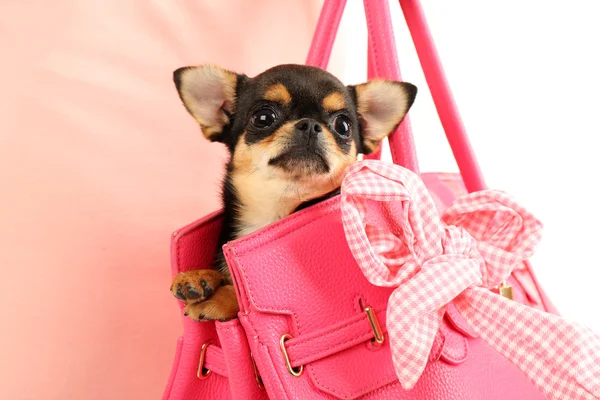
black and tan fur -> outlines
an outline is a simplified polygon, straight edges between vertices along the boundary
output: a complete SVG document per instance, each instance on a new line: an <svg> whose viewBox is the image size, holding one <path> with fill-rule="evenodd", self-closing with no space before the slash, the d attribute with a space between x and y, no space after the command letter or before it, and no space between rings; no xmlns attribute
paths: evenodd
<svg viewBox="0 0 600 400"><path fill-rule="evenodd" d="M195 320L227 320L235 317L238 311L237 301L227 266L222 256L221 245L257 230L289 215L298 209L335 193L339 189L344 169L356 160L358 153L369 154L377 149L381 140L395 130L410 108L416 95L416 87L408 83L378 80L354 86L345 86L335 77L322 69L299 65L279 65L251 78L211 65L180 68L174 72L174 81L184 105L199 124L206 139L226 144L230 154L223 186L224 223L218 253L215 260L216 270L199 270L180 273L174 279L171 289L173 295L186 303L185 314Z"/></svg>

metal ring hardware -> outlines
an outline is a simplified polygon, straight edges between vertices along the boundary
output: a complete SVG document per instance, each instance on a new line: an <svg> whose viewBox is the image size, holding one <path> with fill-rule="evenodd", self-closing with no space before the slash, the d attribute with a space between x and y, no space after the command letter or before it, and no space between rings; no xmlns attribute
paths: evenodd
<svg viewBox="0 0 600 400"><path fill-rule="evenodd" d="M204 368L204 365L207 347L209 346L210 342L207 342L202 345L200 355L197 373L197 377L202 380L207 378L212 372L211 370Z"/></svg>
<svg viewBox="0 0 600 400"><path fill-rule="evenodd" d="M376 347L380 347L384 342L385 337L375 313L372 308L369 306L364 309L364 311L368 318L371 327L373 331L374 339L372 339L372 345Z"/></svg>
<svg viewBox="0 0 600 400"><path fill-rule="evenodd" d="M498 292L501 296L506 298L510 300L513 300L513 293L512 286L508 285L506 281L503 281L497 288Z"/></svg>
<svg viewBox="0 0 600 400"><path fill-rule="evenodd" d="M250 355L254 371L257 384L260 389L264 389L264 385L261 377L258 370L257 366L253 357L252 352L250 352Z"/></svg>
<svg viewBox="0 0 600 400"><path fill-rule="evenodd" d="M280 345L284 358L286 366L291 375L295 377L299 377L303 374L304 366L300 366L295 369L292 366L285 347L285 341L293 338L290 334L285 334L281 336L280 341Z"/></svg>

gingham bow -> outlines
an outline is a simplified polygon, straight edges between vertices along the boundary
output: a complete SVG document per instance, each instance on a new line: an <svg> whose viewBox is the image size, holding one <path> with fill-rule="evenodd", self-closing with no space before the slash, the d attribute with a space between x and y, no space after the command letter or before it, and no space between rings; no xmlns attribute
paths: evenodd
<svg viewBox="0 0 600 400"><path fill-rule="evenodd" d="M356 163L348 168L342 184L341 195L343 223L348 244L358 264L369 281L377 286L396 287L388 302L387 323L395 369L402 386L408 390L415 385L424 369L447 304L452 302L467 322L479 336L521 369L550 399L600 399L600 338L588 329L555 316L504 298L489 290L504 281L521 262L531 256L541 236L541 223L504 193L488 190L461 197L439 217L433 201L417 174L398 166L370 160Z"/></svg>

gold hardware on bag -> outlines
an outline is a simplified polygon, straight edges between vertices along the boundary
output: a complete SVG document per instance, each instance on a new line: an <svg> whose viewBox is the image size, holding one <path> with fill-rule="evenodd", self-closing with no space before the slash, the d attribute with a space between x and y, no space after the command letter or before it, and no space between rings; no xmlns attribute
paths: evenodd
<svg viewBox="0 0 600 400"><path fill-rule="evenodd" d="M512 287L513 286L509 285L504 281L499 285L498 289L498 293L502 296L511 300L513 300L513 296Z"/></svg>
<svg viewBox="0 0 600 400"><path fill-rule="evenodd" d="M384 335L376 316L374 312L370 306L363 309L367 316L370 324L373 331L374 338L372 341L373 346L378 347L382 345L384 341Z"/></svg>
<svg viewBox="0 0 600 400"><path fill-rule="evenodd" d="M255 375L255 378L259 388L264 389L264 385L261 377L258 370L254 359L252 353L250 353L250 355L254 371Z"/></svg>
<svg viewBox="0 0 600 400"><path fill-rule="evenodd" d="M210 342L207 342L202 345L201 349L200 356L197 373L197 377L200 379L206 379L212 372L211 370L204 368L204 365L207 347L209 346Z"/></svg>
<svg viewBox="0 0 600 400"><path fill-rule="evenodd" d="M304 366L297 367L296 369L293 368L289 359L286 348L285 347L285 341L292 338L293 337L289 334L285 334L281 336L280 342L280 346L285 360L286 366L291 375L295 377L299 377L303 374Z"/></svg>

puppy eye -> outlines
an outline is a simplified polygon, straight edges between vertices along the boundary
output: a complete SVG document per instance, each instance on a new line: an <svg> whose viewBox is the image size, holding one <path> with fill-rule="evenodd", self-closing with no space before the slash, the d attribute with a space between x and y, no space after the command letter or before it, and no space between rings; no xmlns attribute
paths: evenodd
<svg viewBox="0 0 600 400"><path fill-rule="evenodd" d="M350 132L350 126L351 128L350 120L344 115L339 115L334 119L333 124L333 128L335 132L342 136L349 136Z"/></svg>
<svg viewBox="0 0 600 400"><path fill-rule="evenodd" d="M254 127L260 129L264 129L269 127L273 125L277 119L277 115L273 109L269 108L263 108L254 113L250 121Z"/></svg>

